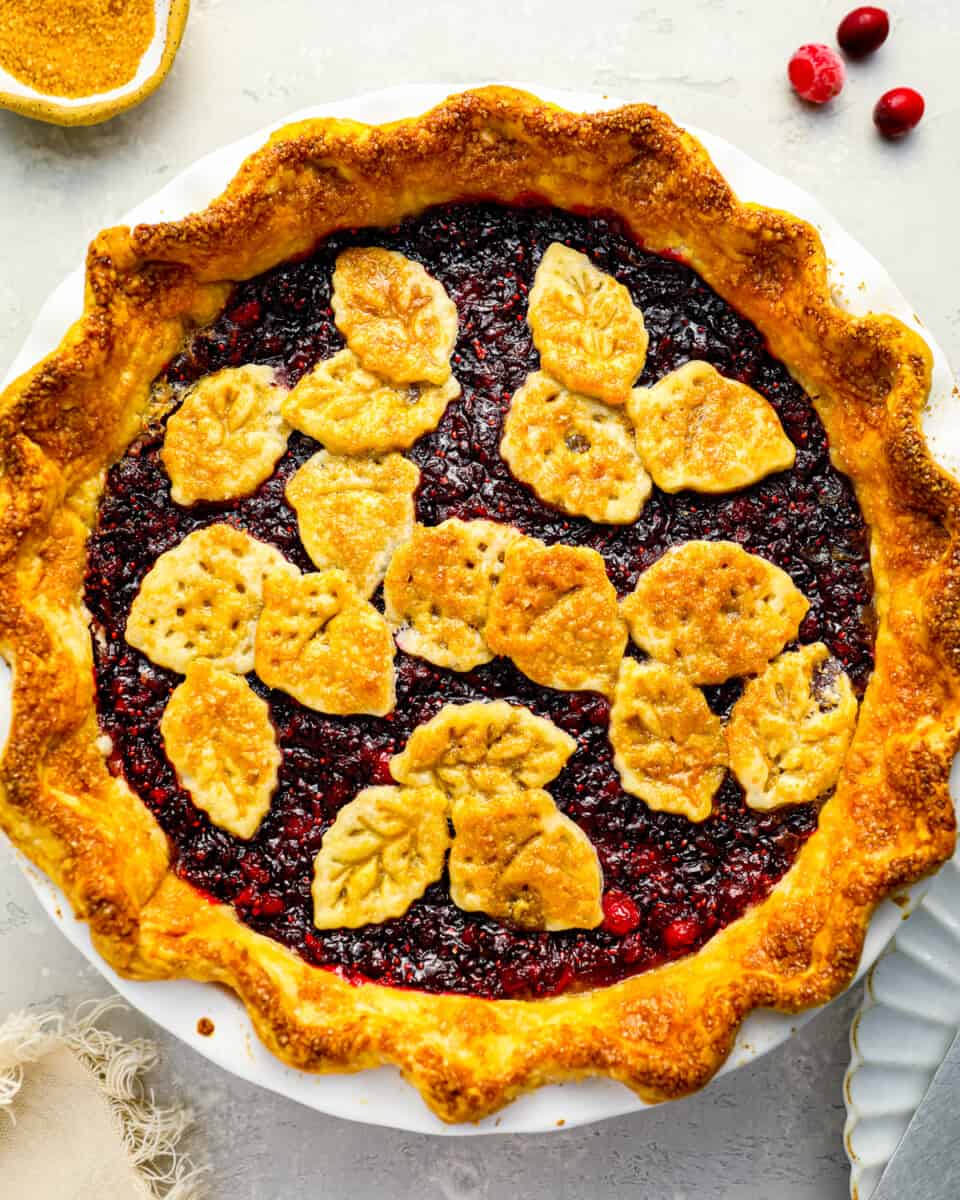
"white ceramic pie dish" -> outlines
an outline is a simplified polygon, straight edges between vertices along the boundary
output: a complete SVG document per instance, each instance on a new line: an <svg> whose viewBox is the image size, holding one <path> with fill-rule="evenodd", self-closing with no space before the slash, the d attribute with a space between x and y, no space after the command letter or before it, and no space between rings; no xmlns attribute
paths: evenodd
<svg viewBox="0 0 960 1200"><path fill-rule="evenodd" d="M884 1169L960 1025L960 858L956 857L943 867L918 907L867 976L864 1002L851 1027L851 1063L845 1078L844 1093L847 1109L845 1144L851 1163L851 1195L854 1200L870 1200Z"/></svg>
<svg viewBox="0 0 960 1200"><path fill-rule="evenodd" d="M347 1076L313 1076L285 1067L260 1044L240 1003L224 989L188 982L133 983L116 976L92 948L86 926L72 918L64 897L47 879L23 860L25 871L43 905L70 940L135 1007L218 1064L244 1078L328 1114L420 1132L455 1135L500 1132L545 1132L643 1109L643 1103L622 1085L601 1079L544 1088L518 1099L501 1113L469 1128L444 1126L391 1068ZM853 311L881 310L893 313L925 335L935 354L934 386L928 428L939 456L956 470L960 467L960 427L951 435L952 380L944 355L918 323L911 308L882 267L832 219L811 196L761 166L720 138L691 127L737 192L746 199L794 212L818 227L831 261L831 279L838 302ZM127 223L175 218L205 206L226 184L241 163L275 127L308 117L338 116L376 123L422 112L445 98L451 86L426 84L392 89L298 112L198 161L121 220ZM82 305L82 272L78 270L62 283L45 304L4 382L16 376L53 348ZM723 1072L736 1069L785 1041L813 1012L796 1017L760 1010L746 1020ZM920 885L904 896L880 905L869 930L860 969L865 972L900 924L906 907L916 904L925 889ZM614 107L622 101L612 97L565 92L518 84L566 108L585 111ZM0 743L6 737L10 696L5 671L0 662ZM209 1017L217 1030L211 1038L197 1034L197 1019Z"/></svg>

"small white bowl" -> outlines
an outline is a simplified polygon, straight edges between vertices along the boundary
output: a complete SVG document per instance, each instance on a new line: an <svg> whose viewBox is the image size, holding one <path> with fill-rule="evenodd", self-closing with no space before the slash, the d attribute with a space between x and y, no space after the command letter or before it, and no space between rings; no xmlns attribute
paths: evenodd
<svg viewBox="0 0 960 1200"><path fill-rule="evenodd" d="M189 0L154 0L155 14L155 28L152 41L140 61L135 76L125 84L108 92L75 98L53 96L37 90L22 82L0 67L0 106L28 117L62 126L91 125L103 122L142 102L160 85L170 68L177 52L189 12Z"/></svg>

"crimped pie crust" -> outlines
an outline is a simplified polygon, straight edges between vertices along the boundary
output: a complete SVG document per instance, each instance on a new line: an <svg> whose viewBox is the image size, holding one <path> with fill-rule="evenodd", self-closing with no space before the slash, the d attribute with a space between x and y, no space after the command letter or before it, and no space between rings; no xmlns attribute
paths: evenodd
<svg viewBox="0 0 960 1200"><path fill-rule="evenodd" d="M541 1082L601 1073L620 1079L648 1101L676 1097L703 1085L720 1066L746 1013L760 1005L794 1011L826 1001L853 976L872 908L890 892L938 866L953 850L956 822L947 784L960 722L960 488L933 462L918 420L929 389L931 358L924 341L890 316L853 317L832 304L822 246L812 228L791 215L739 202L696 141L654 108L638 105L598 114L572 114L511 89L491 88L455 96L420 118L375 128L341 120L310 121L284 128L247 161L220 200L179 222L108 230L95 239L88 258L85 312L53 354L12 384L0 401L0 646L14 666L13 723L0 774L0 822L15 844L62 886L111 966L132 978L186 977L222 982L239 993L265 1043L289 1064L314 1071L345 1071L394 1062L445 1121L476 1120ZM719 933L695 954L603 989L531 1001L495 1000L350 984L243 925L228 906L210 902L169 871L167 840L139 798L107 769L95 712L90 640L82 598L87 543L107 468L139 432L155 377L191 330L218 314L233 283L284 261L339 227L391 224L434 203L479 196L508 202L528 200L618 214L647 249L678 252L722 297L755 323L814 401L838 466L850 477L869 528L877 614L876 663L838 786L792 868L765 901Z"/></svg>

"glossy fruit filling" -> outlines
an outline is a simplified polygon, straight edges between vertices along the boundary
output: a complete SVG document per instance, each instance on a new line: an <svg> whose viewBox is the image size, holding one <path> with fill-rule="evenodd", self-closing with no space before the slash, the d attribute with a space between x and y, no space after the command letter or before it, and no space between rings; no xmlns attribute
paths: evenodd
<svg viewBox="0 0 960 1200"><path fill-rule="evenodd" d="M328 716L308 710L250 676L252 686L269 701L284 761L270 811L249 843L213 826L180 787L162 748L159 720L178 676L153 665L123 640L127 612L141 581L157 557L199 526L224 519L277 546L303 570L311 569L283 491L287 479L319 446L295 433L273 477L246 500L186 509L174 505L158 452L164 430L152 427L111 470L91 547L86 597L93 619L99 715L113 742L112 769L124 775L170 836L177 873L212 898L233 904L243 921L317 963L359 980L496 997L541 995L609 983L692 951L768 894L817 825L817 809L809 805L766 814L751 812L731 777L721 786L711 818L700 824L651 810L621 788L607 739L608 703L595 693L558 693L531 683L504 659L462 675L398 653L397 708L386 718ZM694 538L730 538L785 568L812 603L800 639L825 641L862 692L873 665L867 533L850 485L831 465L824 430L804 392L765 348L762 336L682 262L645 252L613 221L544 209L465 204L434 209L393 229L343 232L327 240L312 254L238 286L220 320L194 338L166 370L165 381L182 386L224 366L261 362L279 366L290 383L343 345L330 310L332 266L338 251L351 244L382 244L419 260L442 282L459 308L460 330L453 368L464 389L437 429L408 452L422 472L417 519L431 525L453 516L510 522L545 541L592 546L603 555L612 581L622 595L668 546ZM312 862L339 808L369 784L389 782L388 761L415 728L448 702L500 697L529 706L576 737L580 748L550 788L561 809L582 825L597 847L605 878L605 926L591 931L523 933L455 907L441 879L402 918L355 930L316 931L311 921ZM651 336L643 383L650 383L692 357L704 359L767 396L798 449L796 467L737 494L715 496L654 494L635 526L601 526L551 510L512 478L497 450L511 393L538 364L525 319L527 295L540 255L556 239L582 250L631 289ZM737 681L707 691L712 707L726 714L739 692Z"/></svg>

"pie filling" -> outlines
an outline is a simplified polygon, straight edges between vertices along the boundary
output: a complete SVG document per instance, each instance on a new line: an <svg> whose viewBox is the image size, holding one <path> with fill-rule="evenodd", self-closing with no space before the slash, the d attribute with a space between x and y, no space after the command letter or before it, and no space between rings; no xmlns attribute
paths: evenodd
<svg viewBox="0 0 960 1200"><path fill-rule="evenodd" d="M535 996L611 983L693 951L767 895L817 826L817 805L802 802L764 811L746 806L743 790L728 771L703 822L652 808L622 787L609 739L610 700L594 691L560 691L538 685L504 656L461 673L396 650L396 704L386 716L336 716L308 708L250 673L249 686L267 703L280 754L277 784L260 827L246 840L213 823L181 786L164 749L160 721L182 676L155 664L124 638L129 612L147 571L191 532L222 521L274 546L303 572L314 572L284 490L292 475L322 447L295 431L270 478L245 499L176 505L161 456L166 418L160 418L110 471L90 552L85 599L92 615L99 720L112 742L110 765L142 797L170 838L177 874L212 899L232 904L243 922L349 979L492 997ZM694 540L731 541L783 568L810 603L797 640L825 644L861 697L873 665L867 531L850 483L831 466L824 429L804 391L766 350L761 335L682 262L640 250L616 221L544 209L475 204L437 207L395 229L340 232L310 255L237 286L222 318L193 338L159 381L176 391L221 368L266 363L286 387L345 347L331 308L334 262L350 246L382 245L421 263L457 306L459 327L451 368L463 392L405 455L420 469L415 520L426 527L453 518L496 521L550 544L597 550L620 598L671 547ZM447 871L400 917L355 928L316 929L311 891L316 856L339 811L364 789L393 783L389 765L415 731L446 705L502 699L525 707L576 739L576 751L545 789L590 839L602 868L608 920L594 929L523 930L453 904ZM575 248L628 288L650 338L639 387L649 387L690 360L701 360L766 397L796 449L795 465L738 491L716 494L654 490L634 523L603 525L550 507L513 477L499 449L511 397L541 365L527 322L528 297L541 256L554 242ZM725 719L744 688L742 679L703 688L712 712ZM646 659L631 641L626 655ZM383 611L382 587L372 601Z"/></svg>

